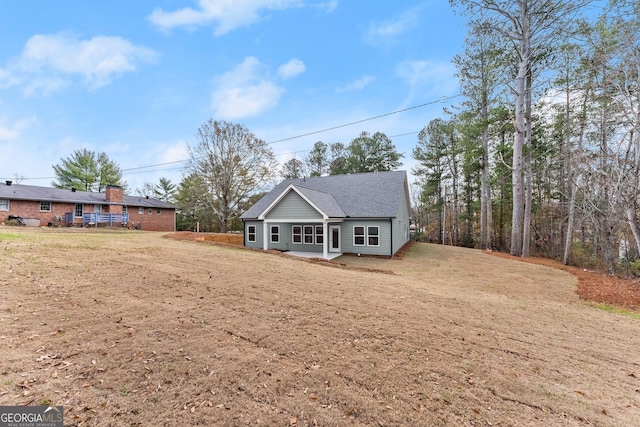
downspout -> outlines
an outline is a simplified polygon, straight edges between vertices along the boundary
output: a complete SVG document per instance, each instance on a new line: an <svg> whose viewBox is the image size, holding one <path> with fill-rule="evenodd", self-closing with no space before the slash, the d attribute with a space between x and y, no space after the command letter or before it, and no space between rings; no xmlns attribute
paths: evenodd
<svg viewBox="0 0 640 427"><path fill-rule="evenodd" d="M243 224L243 247L246 247L246 224L244 219L241 219Z"/></svg>
<svg viewBox="0 0 640 427"><path fill-rule="evenodd" d="M394 257L393 256L393 218L391 217L389 218L390 224L390 258Z"/></svg>

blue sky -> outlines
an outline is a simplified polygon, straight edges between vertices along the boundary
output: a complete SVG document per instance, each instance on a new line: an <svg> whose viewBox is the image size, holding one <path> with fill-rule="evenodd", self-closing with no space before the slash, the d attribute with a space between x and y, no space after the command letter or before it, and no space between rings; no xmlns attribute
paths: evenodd
<svg viewBox="0 0 640 427"><path fill-rule="evenodd" d="M443 98L457 95L459 90L451 58L461 51L466 30L462 18L454 14L446 0L100 0L60 0L53 2L24 0L0 2L0 179L13 179L16 174L25 177L23 184L49 186L54 177L52 166L81 147L108 154L123 170L130 192L163 176L180 182L188 145L195 145L195 130L209 118L243 124L258 137L270 143L281 164L295 155L302 159L317 140L347 143L362 131L387 133L404 156L404 169L411 169L411 149L416 145L417 133L434 118L442 115L442 108L456 101L440 102ZM405 109L409 110L348 126L343 125ZM290 138L334 127L339 128L303 137Z"/></svg>

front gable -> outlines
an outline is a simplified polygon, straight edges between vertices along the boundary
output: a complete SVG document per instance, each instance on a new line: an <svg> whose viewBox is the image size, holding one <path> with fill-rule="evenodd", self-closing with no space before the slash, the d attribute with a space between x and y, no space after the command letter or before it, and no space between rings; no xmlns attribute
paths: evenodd
<svg viewBox="0 0 640 427"><path fill-rule="evenodd" d="M294 191L288 191L269 211L265 212L264 216L260 215L263 219L272 220L301 219L322 220L323 216L319 211L308 203L301 195Z"/></svg>
<svg viewBox="0 0 640 427"><path fill-rule="evenodd" d="M281 192L269 206L258 216L258 219L279 219L302 218L320 219L327 218L327 215L319 208L315 205L293 185L289 185L285 190Z"/></svg>

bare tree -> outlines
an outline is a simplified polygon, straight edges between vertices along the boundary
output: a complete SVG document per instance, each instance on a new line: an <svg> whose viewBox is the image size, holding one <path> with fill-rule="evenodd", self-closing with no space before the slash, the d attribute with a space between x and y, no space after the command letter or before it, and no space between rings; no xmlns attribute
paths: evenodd
<svg viewBox="0 0 640 427"><path fill-rule="evenodd" d="M277 176L277 163L272 149L263 141L248 131L244 126L223 121L215 121L211 119L200 126L196 134L199 143L188 149L191 157L187 167L188 172L201 177L204 181L206 189L212 197L209 208L213 211L220 221L221 232L226 232L229 219L234 215L238 215L237 208L242 202L253 193L261 190L261 187Z"/></svg>

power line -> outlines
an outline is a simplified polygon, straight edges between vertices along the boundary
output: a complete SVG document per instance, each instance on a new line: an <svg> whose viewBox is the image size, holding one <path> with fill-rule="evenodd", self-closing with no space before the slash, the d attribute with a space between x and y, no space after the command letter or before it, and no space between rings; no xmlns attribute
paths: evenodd
<svg viewBox="0 0 640 427"><path fill-rule="evenodd" d="M182 163L187 161L190 159L185 159L187 160L180 160L163 163L155 164L156 165L143 166L131 168L121 169L122 172L126 171L130 171L155 167L169 165L173 164Z"/></svg>
<svg viewBox="0 0 640 427"><path fill-rule="evenodd" d="M304 150L299 150L291 152L286 152L275 154L275 156L283 156L289 154L296 154L300 153L309 152L313 150L311 149L306 149ZM421 131L413 131L415 132L410 132L394 135L390 135L389 138L393 138L411 135L415 135L419 133Z"/></svg>
<svg viewBox="0 0 640 427"><path fill-rule="evenodd" d="M462 94L458 94L452 96L444 97L431 101L417 105L394 111L339 125L307 133L267 142L269 145L281 142L297 139L346 127L365 122L370 121L424 107L438 103L443 103L455 98L462 96ZM190 159L180 160L137 167L122 169L123 175L128 175L136 173L154 172L172 170L176 170L180 168L165 169L150 171L139 171L142 169L156 168L156 167L188 162ZM21 176L21 180L56 179L55 175L50 177L36 177L30 178ZM404 136L419 133L417 132L411 132L402 134L390 136L390 138ZM302 150L294 152L293 154L311 151L311 149L307 150ZM284 155L288 153L282 153L275 156Z"/></svg>
<svg viewBox="0 0 640 427"><path fill-rule="evenodd" d="M418 105L395 111L371 117L332 127L299 135L268 142L267 144L272 144L300 138L341 128L385 117L420 108L438 103L443 103L449 100L462 96L460 93L449 97L442 97L437 100L432 101Z"/></svg>

